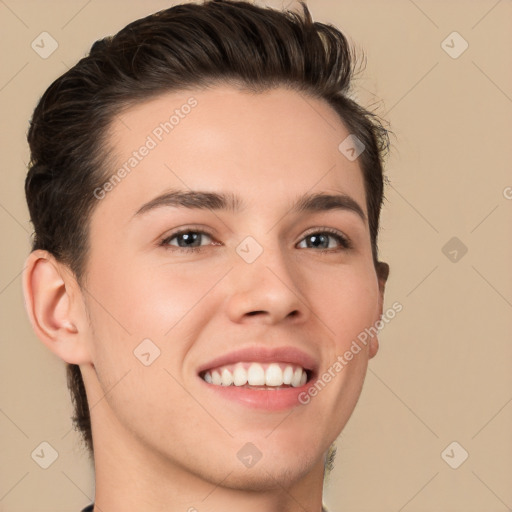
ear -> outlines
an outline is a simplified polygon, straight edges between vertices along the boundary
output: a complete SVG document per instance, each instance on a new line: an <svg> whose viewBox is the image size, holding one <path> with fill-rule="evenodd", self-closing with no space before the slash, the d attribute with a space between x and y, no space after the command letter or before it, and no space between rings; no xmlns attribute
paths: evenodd
<svg viewBox="0 0 512 512"><path fill-rule="evenodd" d="M382 316L383 312L384 297L385 287L387 280L389 276L389 265L384 262L377 262L376 269L377 277L379 285L379 320ZM378 336L373 336L370 341L369 354L369 358L373 358L376 354L378 350L379 346Z"/></svg>
<svg viewBox="0 0 512 512"><path fill-rule="evenodd" d="M91 361L84 334L87 319L81 293L75 278L65 265L58 262L48 251L36 250L31 253L26 261L22 279L25 307L34 331L40 340L54 353L65 362L79 365Z"/></svg>

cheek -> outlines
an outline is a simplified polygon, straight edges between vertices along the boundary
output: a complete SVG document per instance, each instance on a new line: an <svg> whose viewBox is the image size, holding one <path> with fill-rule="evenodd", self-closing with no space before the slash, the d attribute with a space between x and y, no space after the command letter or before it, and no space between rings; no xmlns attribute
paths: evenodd
<svg viewBox="0 0 512 512"><path fill-rule="evenodd" d="M360 396L367 369L370 340L367 331L377 319L379 293L377 281L373 272L366 266L347 266L332 274L325 280L330 284L324 287L321 306L322 320L329 327L332 341L326 351L326 358L319 378L322 382L317 385L318 395L323 397L317 404L327 410L336 411L334 415L333 431L340 431L348 420Z"/></svg>
<svg viewBox="0 0 512 512"><path fill-rule="evenodd" d="M318 314L323 322L327 326L336 346L336 350L338 354L346 349L357 337L378 320L379 302L378 284L374 274L366 269L359 269L346 267L338 272L333 272L318 281L318 275L314 285L315 291L310 293L317 296Z"/></svg>
<svg viewBox="0 0 512 512"><path fill-rule="evenodd" d="M226 272L225 267L218 269L204 264L204 268L198 268L198 265L175 265L170 264L153 267L150 271L141 272L130 284L133 288L133 292L129 292L137 309L125 304L124 313L128 318L134 332L141 333L151 333L157 338L168 341L174 337L187 338L186 333L191 329L200 328L209 315L215 314L216 308L211 305L215 286Z"/></svg>
<svg viewBox="0 0 512 512"><path fill-rule="evenodd" d="M94 329L91 338L98 375L104 392L130 372L129 378L141 383L134 390L133 396L156 395L160 389L170 390L174 385L179 395L180 388L165 369L169 370L179 381L183 378L183 361L209 319L219 312L218 303L211 292L218 281L226 273L224 268L217 270L211 267L203 272L198 272L194 265L139 265L135 271L135 265L122 266L118 264L116 268L106 265L98 266L95 274L95 282L90 284L95 298L89 297L90 318ZM152 361L148 366L144 366L144 357L146 362Z"/></svg>
<svg viewBox="0 0 512 512"><path fill-rule="evenodd" d="M209 271L198 271L198 265L149 264L145 261L132 260L124 261L120 259L115 262L108 260L98 261L94 270L94 280L90 285L93 305L98 315L95 325L117 329L120 335L135 338L155 337L160 338L164 337L188 315L215 284L224 272L216 273L209 267Z"/></svg>

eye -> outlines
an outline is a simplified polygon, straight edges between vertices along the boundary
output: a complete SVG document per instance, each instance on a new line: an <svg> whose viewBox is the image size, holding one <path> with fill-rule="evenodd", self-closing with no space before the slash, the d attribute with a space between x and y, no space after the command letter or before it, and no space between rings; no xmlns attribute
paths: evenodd
<svg viewBox="0 0 512 512"><path fill-rule="evenodd" d="M167 248L171 248L180 252L200 252L204 247L200 243L205 236L211 239L213 237L206 232L201 230L196 230L188 228L174 233L162 240L160 244L161 245ZM178 243L178 245L171 243L175 238Z"/></svg>
<svg viewBox="0 0 512 512"><path fill-rule="evenodd" d="M334 252L345 249L352 249L352 244L348 238L336 230L328 228L321 228L324 230L312 232L306 235L302 240L310 240L310 243L306 242L306 248L319 248L323 250L320 252ZM334 239L339 243L338 247L332 248L330 245L329 238Z"/></svg>
<svg viewBox="0 0 512 512"><path fill-rule="evenodd" d="M167 249L180 252L200 252L207 246L212 244L201 244L205 237L213 241L212 235L205 231L191 228L187 228L173 233L161 241L160 245ZM309 240L304 248L319 248L321 252L337 252L341 250L347 250L352 248L352 243L348 238L338 231L330 228L321 228L321 230L312 232L306 235L300 243ZM338 246L332 247L329 239L337 240ZM173 243L174 240L178 243ZM220 245L216 243L213 245Z"/></svg>

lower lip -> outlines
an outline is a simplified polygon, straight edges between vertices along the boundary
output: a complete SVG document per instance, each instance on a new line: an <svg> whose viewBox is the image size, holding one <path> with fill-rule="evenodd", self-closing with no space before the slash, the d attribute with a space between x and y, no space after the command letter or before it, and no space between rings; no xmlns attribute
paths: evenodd
<svg viewBox="0 0 512 512"><path fill-rule="evenodd" d="M303 404L299 400L299 396L306 391L313 384L313 380L299 387L295 387L272 389L255 389L233 386L223 386L210 384L199 377L202 383L214 393L227 399L238 403L249 408L271 411L277 411L289 409Z"/></svg>

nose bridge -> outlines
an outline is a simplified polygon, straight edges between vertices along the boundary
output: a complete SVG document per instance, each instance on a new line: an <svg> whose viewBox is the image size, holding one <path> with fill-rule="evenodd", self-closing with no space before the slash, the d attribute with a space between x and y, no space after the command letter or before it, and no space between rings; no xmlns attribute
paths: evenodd
<svg viewBox="0 0 512 512"><path fill-rule="evenodd" d="M295 311L303 312L304 306L299 288L298 277L290 260L277 239L275 232L272 231L263 236L259 236L261 243L253 236L248 236L243 239L236 248L235 265L231 276L232 282L232 293L230 299L230 313L236 318L256 312L267 313L276 319L285 317Z"/></svg>
<svg viewBox="0 0 512 512"><path fill-rule="evenodd" d="M246 272L253 278L270 282L279 281L284 281L289 286L293 286L293 277L294 271L291 265L289 255L283 249L282 245L278 239L275 230L263 235L257 235L258 239L251 235L246 236L236 247L236 252L240 261L236 262L240 269L240 274ZM277 279L276 272L282 280Z"/></svg>

